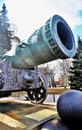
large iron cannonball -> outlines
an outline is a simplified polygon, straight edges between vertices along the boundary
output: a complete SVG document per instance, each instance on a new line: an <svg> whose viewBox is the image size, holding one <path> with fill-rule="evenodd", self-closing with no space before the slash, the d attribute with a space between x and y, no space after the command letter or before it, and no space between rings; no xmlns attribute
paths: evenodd
<svg viewBox="0 0 82 130"><path fill-rule="evenodd" d="M65 124L64 125L60 119L55 119L50 121L46 123L45 123L41 129L42 130L70 130Z"/></svg>
<svg viewBox="0 0 82 130"><path fill-rule="evenodd" d="M82 92L78 90L70 90L63 92L59 97L57 101L57 110L60 117L63 122L67 125L75 127L79 127L81 126L82 128Z"/></svg>

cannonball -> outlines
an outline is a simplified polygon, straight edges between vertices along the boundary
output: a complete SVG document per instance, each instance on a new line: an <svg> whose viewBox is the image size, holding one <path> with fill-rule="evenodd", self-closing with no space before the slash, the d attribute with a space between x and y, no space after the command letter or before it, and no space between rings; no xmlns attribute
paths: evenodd
<svg viewBox="0 0 82 130"><path fill-rule="evenodd" d="M63 92L59 97L57 101L57 111L61 119L66 125L71 127L74 126L72 127L77 127L77 128L81 126L82 128L82 92L78 90L70 90Z"/></svg>
<svg viewBox="0 0 82 130"><path fill-rule="evenodd" d="M60 119L55 119L50 121L49 121L43 125L44 126L40 129L43 130L71 130L63 123L62 122Z"/></svg>

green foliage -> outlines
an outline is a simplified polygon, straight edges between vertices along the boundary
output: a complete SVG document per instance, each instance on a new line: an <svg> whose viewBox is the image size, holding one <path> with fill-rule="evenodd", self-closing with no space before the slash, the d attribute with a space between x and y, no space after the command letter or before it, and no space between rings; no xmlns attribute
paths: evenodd
<svg viewBox="0 0 82 130"><path fill-rule="evenodd" d="M71 89L75 89L80 90L82 87L82 41L78 35L78 40L77 43L78 41L78 46L76 54L72 62L73 64L73 66L71 67L70 68L69 74L70 73L69 79L70 83L69 82Z"/></svg>
<svg viewBox="0 0 82 130"><path fill-rule="evenodd" d="M3 57L1 56L7 52L7 51L11 49L11 43L10 38L12 34L13 33L9 30L10 26L9 20L7 16L7 12L5 4L3 4L2 11L0 11L0 57Z"/></svg>

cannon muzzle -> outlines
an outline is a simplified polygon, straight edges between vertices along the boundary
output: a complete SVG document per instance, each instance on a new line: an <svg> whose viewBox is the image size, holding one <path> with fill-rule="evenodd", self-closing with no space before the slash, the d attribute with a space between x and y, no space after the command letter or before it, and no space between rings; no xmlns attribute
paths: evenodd
<svg viewBox="0 0 82 130"><path fill-rule="evenodd" d="M45 25L40 28L40 29L35 31L29 38L26 42L21 42L18 46L17 44L16 50L13 56L8 56L9 60L13 61L12 62L12 67L19 68L31 68L38 65L48 62L58 59L62 59L69 58L73 57L75 55L76 49L74 37L72 32L69 26L65 20L60 16L59 15L55 15L49 19L45 24Z"/></svg>

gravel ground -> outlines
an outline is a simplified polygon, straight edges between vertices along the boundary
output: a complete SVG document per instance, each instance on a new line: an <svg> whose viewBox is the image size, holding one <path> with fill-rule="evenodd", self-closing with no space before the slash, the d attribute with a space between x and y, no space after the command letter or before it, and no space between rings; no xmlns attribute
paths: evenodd
<svg viewBox="0 0 82 130"><path fill-rule="evenodd" d="M1 98L1 100L5 100L5 98L8 99L12 99L23 100L21 101L26 100L27 94L26 92L15 92L17 93L12 93L12 95L8 97ZM47 97L45 101L46 102L57 102L57 100L59 96L60 95L51 94L53 95L47 95Z"/></svg>

